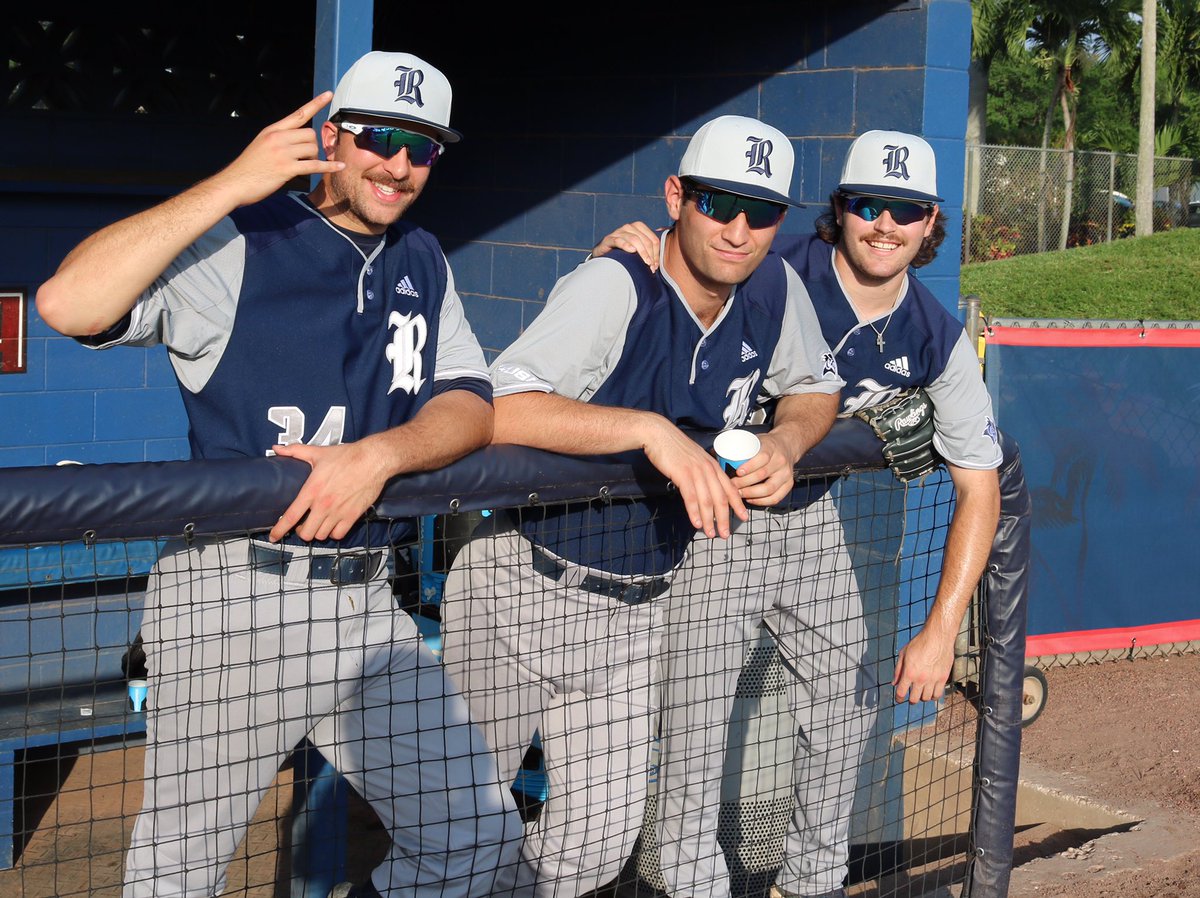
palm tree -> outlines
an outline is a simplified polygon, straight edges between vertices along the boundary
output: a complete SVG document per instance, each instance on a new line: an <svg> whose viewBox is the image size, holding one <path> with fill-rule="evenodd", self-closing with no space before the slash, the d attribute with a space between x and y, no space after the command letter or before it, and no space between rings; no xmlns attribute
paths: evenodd
<svg viewBox="0 0 1200 898"><path fill-rule="evenodd" d="M1064 129L1065 184L1059 248L1066 248L1073 197L1076 110L1078 102L1078 75L1088 60L1104 60L1113 48L1125 49L1136 41L1136 28L1132 15L1138 0L1042 0L1028 32L1030 47L1044 59L1051 76L1052 87L1046 111L1042 145L1041 175L1044 179L1046 152L1057 107L1062 112ZM1039 249L1045 249L1044 215L1039 214Z"/></svg>
<svg viewBox="0 0 1200 898"><path fill-rule="evenodd" d="M1200 44L1200 0L1160 0L1158 14L1157 45L1157 103L1163 124L1179 125L1189 97L1200 91L1200 55L1196 52Z"/></svg>
<svg viewBox="0 0 1200 898"><path fill-rule="evenodd" d="M986 144L986 118L991 64L998 58L1018 56L1024 49L1026 34L1034 16L1034 4L1028 0L972 0L972 52L969 73L969 90L966 141L968 148ZM965 205L968 214L977 209L980 186L979 165L979 150L968 159L967 186Z"/></svg>
<svg viewBox="0 0 1200 898"><path fill-rule="evenodd" d="M1143 0L1142 23L1142 44L1139 56L1142 61L1140 85L1139 132L1137 164L1135 218L1135 235L1140 237L1153 234L1153 191L1155 146L1154 139L1157 61L1157 22L1158 0Z"/></svg>
<svg viewBox="0 0 1200 898"><path fill-rule="evenodd" d="M1158 0L1156 11L1154 89L1142 88L1141 93L1154 98L1146 110L1154 109L1153 129L1153 152L1155 156L1163 156L1175 151L1193 154L1197 151L1197 135L1187 133L1183 125L1184 116L1200 89L1200 55L1195 51L1200 44L1200 0ZM1131 90L1142 81L1143 45L1121 54L1121 62L1127 87ZM1187 184L1172 183L1173 197L1181 205L1186 202ZM1147 210L1151 204L1142 197L1138 205ZM1139 172L1139 179L1151 180L1154 175ZM1148 233L1149 229L1141 228L1138 233Z"/></svg>

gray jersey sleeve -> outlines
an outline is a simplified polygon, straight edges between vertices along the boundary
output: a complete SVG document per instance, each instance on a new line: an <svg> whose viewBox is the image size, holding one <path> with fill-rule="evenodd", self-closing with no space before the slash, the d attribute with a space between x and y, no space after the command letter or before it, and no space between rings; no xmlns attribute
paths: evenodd
<svg viewBox="0 0 1200 898"><path fill-rule="evenodd" d="M600 257L584 263L558 281L547 300L546 306L534 321L494 362L491 370L495 397L524 392L553 392L568 398L586 401L596 392L621 358L626 330L636 308L637 297L632 280L620 263Z"/></svg>
<svg viewBox="0 0 1200 898"><path fill-rule="evenodd" d="M767 399L798 393L838 393L845 384L838 374L835 358L824 338L807 289L799 276L790 265L784 262L788 293L779 341L762 386Z"/></svg>
<svg viewBox="0 0 1200 898"><path fill-rule="evenodd" d="M435 381L455 380L461 378L477 378L485 381L489 379L488 368L481 348L466 318L460 297L456 291L452 272L447 262L447 285L440 313L439 335L434 376Z"/></svg>
<svg viewBox="0 0 1200 898"><path fill-rule="evenodd" d="M991 402L980 371L978 358L964 330L956 343L944 371L926 390L934 407L934 446L948 463L967 469L992 469L1001 465L1002 455L995 426Z"/></svg>
<svg viewBox="0 0 1200 898"><path fill-rule="evenodd" d="M218 364L230 335L244 273L245 241L228 218L224 218L179 255L142 295L131 310L129 326L122 335L93 347L104 348L117 345L149 346L161 343L167 347L171 362L182 385L194 393L202 389Z"/></svg>

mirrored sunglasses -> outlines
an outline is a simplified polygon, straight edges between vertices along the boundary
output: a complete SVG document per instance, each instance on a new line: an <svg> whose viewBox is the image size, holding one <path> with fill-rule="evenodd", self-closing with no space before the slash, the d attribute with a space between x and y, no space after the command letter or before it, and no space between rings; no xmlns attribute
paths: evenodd
<svg viewBox="0 0 1200 898"><path fill-rule="evenodd" d="M444 150L443 145L430 137L392 126L367 125L353 122L340 122L337 127L352 134L358 147L373 152L389 160L403 148L407 148L410 164L418 166L431 166Z"/></svg>
<svg viewBox="0 0 1200 898"><path fill-rule="evenodd" d="M913 201L899 200L868 196L849 196L846 201L845 209L867 222L872 222L879 218L885 209L890 213L893 220L897 225L908 225L925 219L932 210L932 206Z"/></svg>
<svg viewBox="0 0 1200 898"><path fill-rule="evenodd" d="M684 186L685 197L694 198L698 210L704 215L720 223L732 222L740 213L745 213L749 228L756 229L770 227L778 223L787 211L786 205L770 201L750 198L722 191L694 186Z"/></svg>

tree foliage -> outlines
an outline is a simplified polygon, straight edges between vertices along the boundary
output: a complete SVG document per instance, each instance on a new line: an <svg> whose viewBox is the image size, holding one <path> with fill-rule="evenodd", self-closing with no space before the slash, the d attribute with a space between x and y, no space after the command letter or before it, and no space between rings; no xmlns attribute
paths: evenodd
<svg viewBox="0 0 1200 898"><path fill-rule="evenodd" d="M987 143L1038 147L1045 133L1048 147L1069 147L1072 119L1078 148L1130 152L1136 151L1140 53L1138 5L1127 0L1053 0L1034 3L1021 0L973 0L974 21L973 53L988 53ZM1172 154L1200 158L1200 0L1159 0L1157 63L1157 148L1169 148Z"/></svg>

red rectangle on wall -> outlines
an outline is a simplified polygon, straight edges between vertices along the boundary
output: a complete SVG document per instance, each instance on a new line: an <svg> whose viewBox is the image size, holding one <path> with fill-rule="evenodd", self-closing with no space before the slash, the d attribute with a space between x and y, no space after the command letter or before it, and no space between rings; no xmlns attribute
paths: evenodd
<svg viewBox="0 0 1200 898"><path fill-rule="evenodd" d="M26 296L23 290L0 290L0 374L24 373L26 369L26 353L25 314Z"/></svg>

